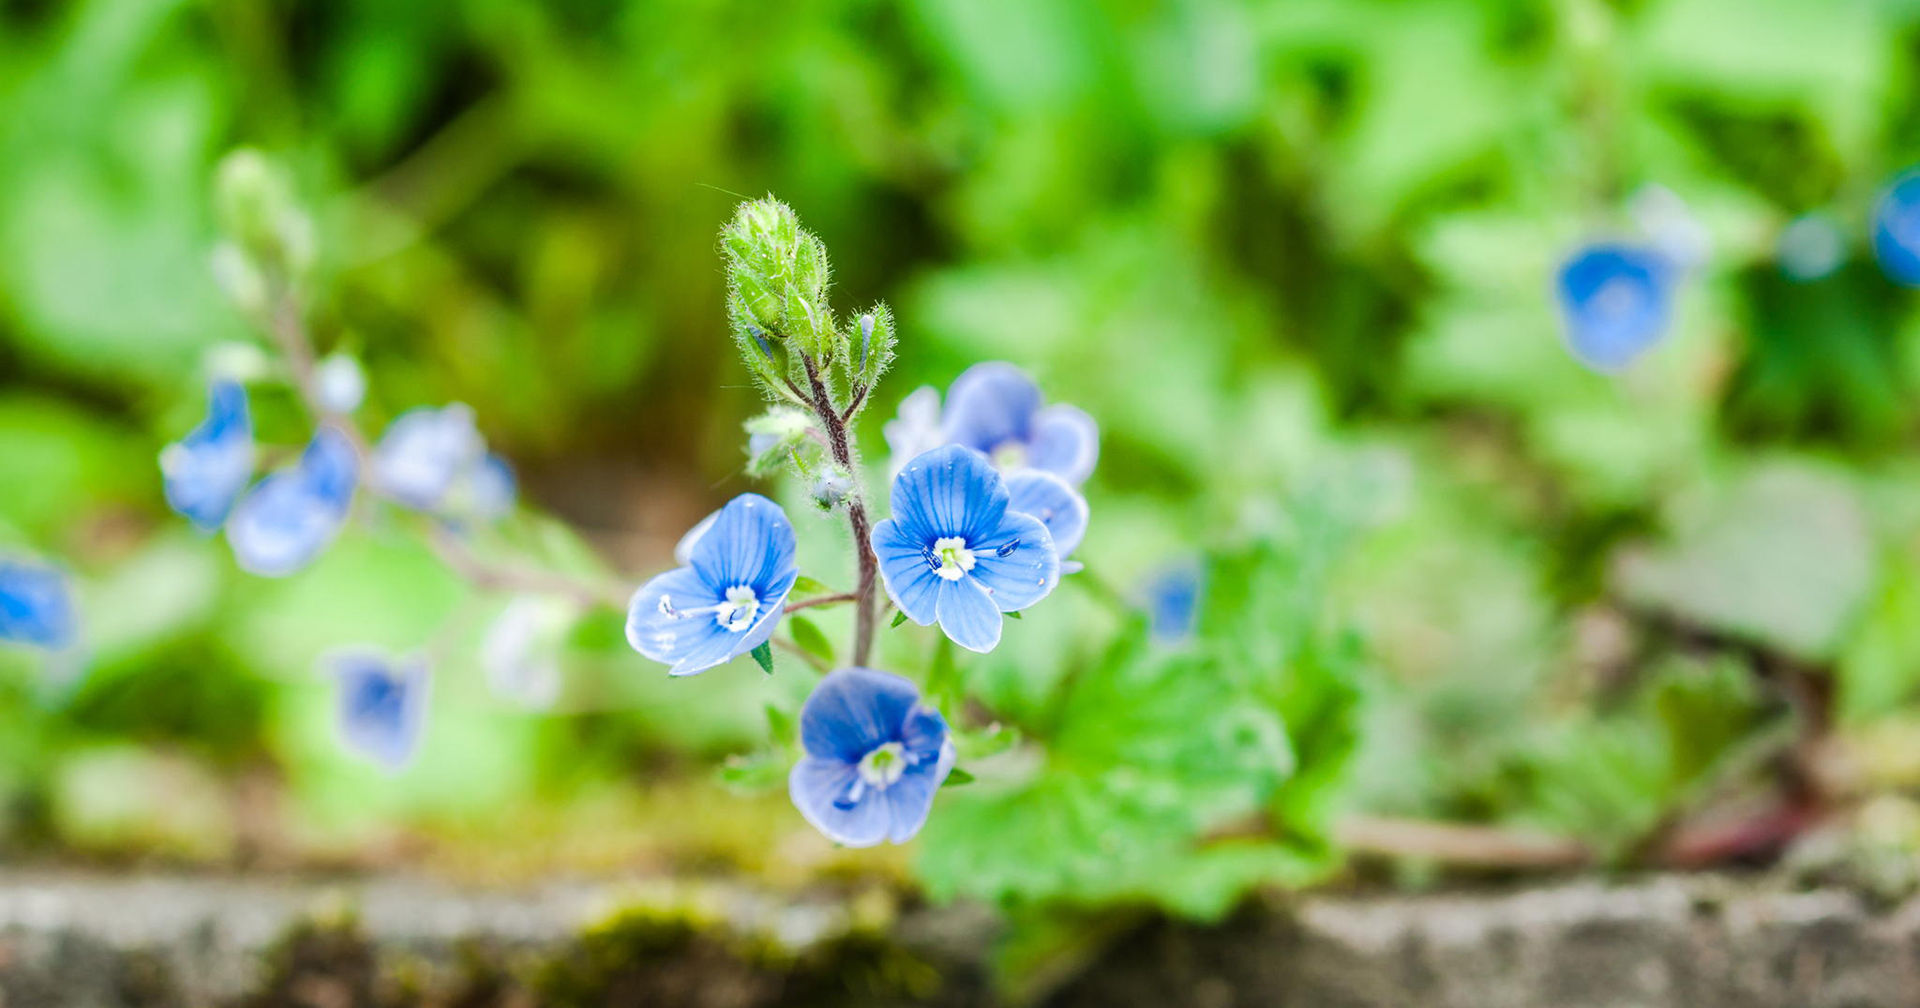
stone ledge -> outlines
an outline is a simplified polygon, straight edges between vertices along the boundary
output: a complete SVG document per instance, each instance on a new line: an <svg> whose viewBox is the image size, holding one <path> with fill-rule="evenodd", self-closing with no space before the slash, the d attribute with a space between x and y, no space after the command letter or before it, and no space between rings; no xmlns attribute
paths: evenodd
<svg viewBox="0 0 1920 1008"><path fill-rule="evenodd" d="M561 883L514 892L464 889L406 877L325 882L217 877L0 873L0 1007L306 1004L327 1008L384 1004L485 1005L663 1003L749 1008L788 1003L990 1005L983 964L992 925L986 914L962 908L910 912L882 934L858 926L878 913L830 900L792 900L725 885ZM1058 1006L1133 1005L1493 1008L1907 1008L1920 1003L1920 901L1878 910L1844 890L1785 891L1715 877L1662 877L1614 886L1582 881L1503 893L1399 896L1318 895L1251 906L1218 927L1155 922L1128 935L1047 999Z"/></svg>

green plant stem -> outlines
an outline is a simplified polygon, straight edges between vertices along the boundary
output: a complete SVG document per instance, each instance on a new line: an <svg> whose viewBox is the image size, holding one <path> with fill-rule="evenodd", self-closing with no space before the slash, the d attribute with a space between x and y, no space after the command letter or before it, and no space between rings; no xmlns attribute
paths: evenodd
<svg viewBox="0 0 1920 1008"><path fill-rule="evenodd" d="M852 661L857 667L868 663L875 627L874 601L877 561L870 544L871 524L865 509L865 488L857 454L847 428L847 419L835 405L814 361L802 353L811 395L811 408L823 426L834 462L846 472L853 484L853 491L846 503L858 573L855 591L855 625Z"/></svg>

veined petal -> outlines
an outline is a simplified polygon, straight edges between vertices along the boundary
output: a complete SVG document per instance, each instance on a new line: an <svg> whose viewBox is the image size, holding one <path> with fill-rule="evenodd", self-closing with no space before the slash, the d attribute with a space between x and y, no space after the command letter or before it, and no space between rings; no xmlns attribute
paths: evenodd
<svg viewBox="0 0 1920 1008"><path fill-rule="evenodd" d="M940 579L934 572L925 555L925 544L910 537L898 521L890 518L877 523L872 533L871 544L879 563L883 584L888 594L907 617L923 627L936 619L937 587Z"/></svg>
<svg viewBox="0 0 1920 1008"><path fill-rule="evenodd" d="M1041 410L1036 418L1026 461L1028 466L1058 474L1076 487L1093 473L1098 457L1099 437L1097 422L1086 412L1072 405L1056 404Z"/></svg>
<svg viewBox="0 0 1920 1008"><path fill-rule="evenodd" d="M721 511L715 510L697 523L683 535L674 547L673 556L676 563L682 566L690 565L694 546L712 527L719 517Z"/></svg>
<svg viewBox="0 0 1920 1008"><path fill-rule="evenodd" d="M1029 515L1039 520L1047 529L1053 541L1056 552L1063 561L1076 549L1083 539L1089 523L1090 512L1086 499L1062 478L1050 472L1034 469L1009 474L1006 478L1011 500L1009 510Z"/></svg>
<svg viewBox="0 0 1920 1008"><path fill-rule="evenodd" d="M918 688L910 681L897 675L857 666L838 669L821 680L803 705L800 718L801 745L809 755L854 764L872 750L887 743L901 740L901 729L918 700Z"/></svg>
<svg viewBox="0 0 1920 1008"><path fill-rule="evenodd" d="M739 495L722 508L712 527L692 545L690 565L711 586L721 593L731 586L748 586L764 597L784 578L790 578L794 570L795 538L791 524L778 504L758 494L749 493Z"/></svg>
<svg viewBox="0 0 1920 1008"><path fill-rule="evenodd" d="M1043 524L1031 515L1010 511L1004 516L1002 526L975 551L975 566L969 579L978 581L988 592L995 607L1001 611L1016 611L1033 605L1052 591L1059 579L1059 560L1051 538Z"/></svg>
<svg viewBox="0 0 1920 1008"><path fill-rule="evenodd" d="M982 453L955 443L937 448L912 459L893 480L890 502L894 519L901 523L906 534L929 545L940 537L957 536L975 541L997 527L1010 499L1004 481Z"/></svg>
<svg viewBox="0 0 1920 1008"><path fill-rule="evenodd" d="M987 653L997 645L1001 637L1003 620L1001 613L985 586L974 577L968 576L955 581L942 580L938 590L936 608L941 630L960 647L980 653Z"/></svg>
<svg viewBox="0 0 1920 1008"><path fill-rule="evenodd" d="M986 362L973 366L959 376L950 387L943 421L946 439L988 453L1008 441L1025 442L1030 439L1034 414L1041 408L1042 396L1034 382L1020 368L1005 362Z"/></svg>
<svg viewBox="0 0 1920 1008"><path fill-rule="evenodd" d="M850 847L866 847L878 844L889 834L890 810L881 793L871 788L859 788L859 772L854 764L830 758L807 756L797 762L789 775L789 798L808 822L834 842ZM848 801L857 792L858 800Z"/></svg>
<svg viewBox="0 0 1920 1008"><path fill-rule="evenodd" d="M626 626L627 639L635 650L654 661L676 666L715 635L730 636L712 617L694 612L716 605L724 599L724 591L715 589L690 567L682 567L661 574L642 585L631 598Z"/></svg>
<svg viewBox="0 0 1920 1008"><path fill-rule="evenodd" d="M937 760L931 764L908 768L882 795L887 806L888 840L896 845L912 839L926 822L936 793L949 774L955 761L956 751L951 741L943 739Z"/></svg>
<svg viewBox="0 0 1920 1008"><path fill-rule="evenodd" d="M389 771L397 771L409 761L417 747L426 711L429 674L425 661L415 657L392 662L374 652L344 652L328 661L337 685L337 725L343 742L352 750L381 764Z"/></svg>

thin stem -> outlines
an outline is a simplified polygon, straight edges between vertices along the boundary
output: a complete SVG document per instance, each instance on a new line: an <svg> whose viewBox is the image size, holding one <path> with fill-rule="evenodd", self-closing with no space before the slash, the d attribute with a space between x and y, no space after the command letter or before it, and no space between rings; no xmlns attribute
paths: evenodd
<svg viewBox="0 0 1920 1008"><path fill-rule="evenodd" d="M858 572L855 594L856 614L853 650L853 664L863 666L868 663L875 627L874 600L877 560L870 545L871 525L864 506L865 492L858 457L848 433L846 422L837 408L812 359L802 354L801 359L804 364L812 396L813 409L825 428L834 460L848 475L855 487L848 500L847 508Z"/></svg>
<svg viewBox="0 0 1920 1008"><path fill-rule="evenodd" d="M787 604L784 608L783 613L791 613L813 607L856 601L858 596L854 593L841 593L817 597Z"/></svg>

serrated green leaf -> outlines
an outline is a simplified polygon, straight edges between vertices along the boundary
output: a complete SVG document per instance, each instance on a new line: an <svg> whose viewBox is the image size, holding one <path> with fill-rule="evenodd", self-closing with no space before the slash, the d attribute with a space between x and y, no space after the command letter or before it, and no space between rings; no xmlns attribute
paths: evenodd
<svg viewBox="0 0 1920 1008"><path fill-rule="evenodd" d="M805 651L820 658L830 666L834 663L834 650L831 643L823 632L813 622L798 614L788 616L788 626L795 643Z"/></svg>
<svg viewBox="0 0 1920 1008"><path fill-rule="evenodd" d="M771 642L764 642L750 652L753 658L760 666L765 674L772 675L774 670Z"/></svg>

